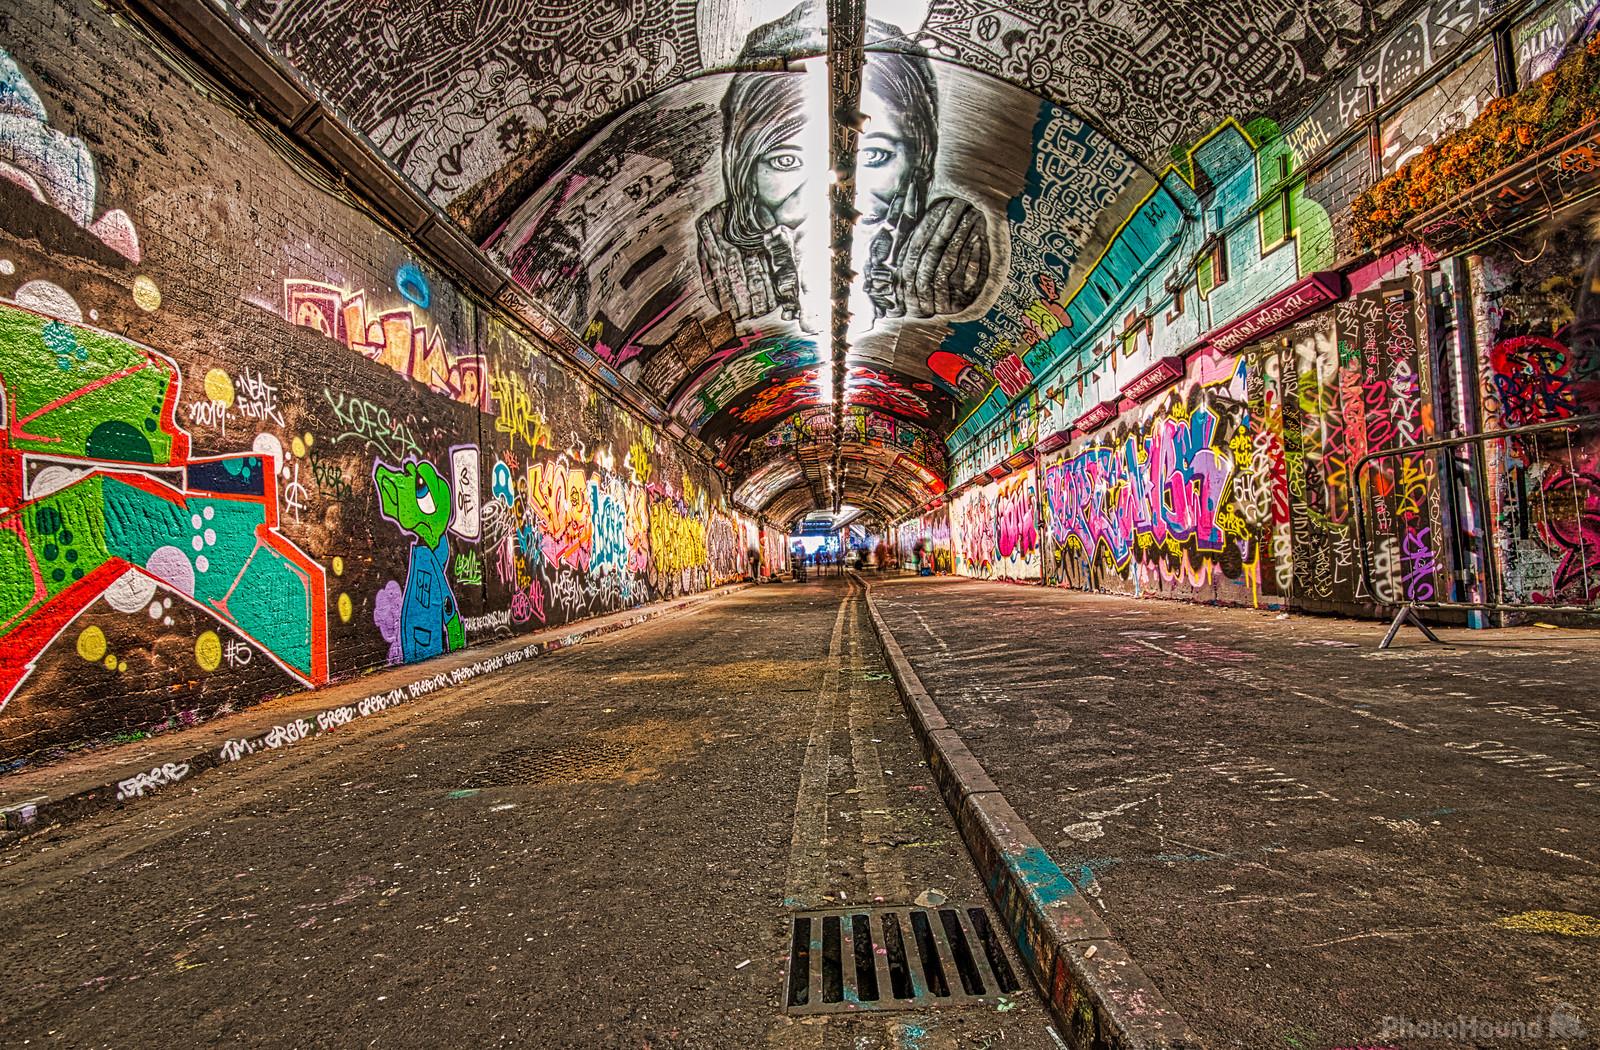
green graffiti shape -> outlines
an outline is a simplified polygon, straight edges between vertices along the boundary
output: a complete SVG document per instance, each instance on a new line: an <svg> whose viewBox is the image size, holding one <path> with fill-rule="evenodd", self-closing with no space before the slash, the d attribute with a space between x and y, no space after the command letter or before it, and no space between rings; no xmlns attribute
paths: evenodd
<svg viewBox="0 0 1600 1050"><path fill-rule="evenodd" d="M451 514L451 491L448 483L429 462L408 462L402 469L375 466L374 474L379 492L383 514L430 548L437 547L448 526Z"/></svg>

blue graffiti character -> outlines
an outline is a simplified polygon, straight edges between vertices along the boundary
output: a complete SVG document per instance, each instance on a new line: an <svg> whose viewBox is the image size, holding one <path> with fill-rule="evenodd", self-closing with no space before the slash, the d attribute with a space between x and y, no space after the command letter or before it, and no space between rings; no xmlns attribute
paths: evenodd
<svg viewBox="0 0 1600 1050"><path fill-rule="evenodd" d="M413 537L406 582L396 610L394 601L379 602L379 628L391 646L390 658L410 663L464 647L465 639L462 619L446 573L450 553L446 535L452 512L451 492L448 481L429 463L412 461L397 469L378 464L373 472L383 515Z"/></svg>

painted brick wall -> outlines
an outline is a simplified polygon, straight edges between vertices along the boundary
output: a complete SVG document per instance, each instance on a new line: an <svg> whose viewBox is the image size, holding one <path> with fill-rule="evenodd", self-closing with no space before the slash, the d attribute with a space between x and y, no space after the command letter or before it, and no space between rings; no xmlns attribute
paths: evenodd
<svg viewBox="0 0 1600 1050"><path fill-rule="evenodd" d="M1041 573L1037 478L1032 467L973 486L958 494L951 502L949 522L955 573L975 578L1038 581Z"/></svg>
<svg viewBox="0 0 1600 1050"><path fill-rule="evenodd" d="M1356 295L1285 330L1286 347L1277 337L1230 354L1204 351L1188 360L1186 374L1168 390L1044 461L1050 582L1064 586L1233 604L1357 608L1372 597L1361 590L1353 534L1354 485L1349 465L1364 453L1428 439L1425 345L1415 308L1417 288L1401 281ZM1385 462L1390 483L1381 484L1390 521L1412 510L1421 528L1437 524L1438 496L1425 456ZM1386 600L1402 578L1398 540L1377 582ZM1407 578L1418 589L1431 586L1438 568L1430 563ZM1422 488L1400 484L1401 476L1418 478Z"/></svg>
<svg viewBox="0 0 1600 1050"><path fill-rule="evenodd" d="M574 378L566 368L478 305L225 104L188 80L127 25L88 2L8 8L0 18L0 106L8 116L0 137L0 378L5 406L0 467L0 761L102 736L153 731L370 669L698 589L748 573L755 527L732 512L717 474Z"/></svg>

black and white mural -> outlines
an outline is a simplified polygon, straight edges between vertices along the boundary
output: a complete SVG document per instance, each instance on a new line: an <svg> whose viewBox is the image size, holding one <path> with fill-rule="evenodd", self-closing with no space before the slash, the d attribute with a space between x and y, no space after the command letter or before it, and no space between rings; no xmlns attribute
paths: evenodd
<svg viewBox="0 0 1600 1050"><path fill-rule="evenodd" d="M719 141L720 199L696 220L699 261L706 292L714 305L736 321L754 321L776 312L809 336L820 332L827 315L826 266L826 240L828 224L826 120L818 101L826 98L816 69L809 73L750 72L732 75L721 92L714 135ZM741 55L745 65L762 58L819 50L824 42L814 7L798 7L787 16L754 31Z"/></svg>
<svg viewBox="0 0 1600 1050"><path fill-rule="evenodd" d="M399 0L240 0L243 15L421 188L470 223L520 173L548 168L598 125L649 94L705 73L747 67L750 34L785 17L793 5L780 0L446 0L425 4ZM904 46L992 75L1071 107L1117 139L1151 168L1164 165L1174 144L1193 140L1225 117L1287 116L1353 68L1358 50L1409 21L1421 46L1415 59L1486 15L1490 0L1437 0L1423 8L1381 0L1306 0L1263 4L1221 0L1202 5L1154 0L867 0L868 19L897 33L876 47ZM1398 83L1413 63L1403 47L1351 81ZM768 43L790 57L816 53L814 41L797 31ZM821 32L821 10L814 7L804 30Z"/></svg>
<svg viewBox="0 0 1600 1050"><path fill-rule="evenodd" d="M710 75L660 91L612 122L516 209L490 246L521 285L560 314L608 364L665 399L676 416L715 445L739 431L742 440L786 415L826 400L832 375L823 333L830 309L826 66L817 59L790 63L788 71L756 70ZM1008 284L1014 213L1034 185L1035 129L1046 103L1002 82L932 59L893 24L871 19L866 30L869 51L863 71L856 188L850 371L845 378L846 398L921 425L947 425L959 399L988 386L975 369L963 386L950 384L929 360L959 322L983 316ZM748 68L781 55L816 55L825 45L815 6L808 2L749 32L737 61ZM1088 149L1124 158L1095 202L1124 191L1132 164L1110 141L1098 139Z"/></svg>
<svg viewBox="0 0 1600 1050"><path fill-rule="evenodd" d="M861 94L862 136L856 157L861 258L855 260L875 317L929 317L960 312L978 300L990 277L990 240L985 212L960 196L932 195L940 141L939 85L932 63L919 49L905 48L897 26L869 20L867 46L893 41L901 49L873 54L865 64ZM821 330L815 298L803 310L800 292L805 281L797 246L808 236L813 246L822 236L827 214L825 172L818 170L824 132L815 76L744 73L733 76L720 102L722 199L697 221L699 256L708 292L714 303L737 319L760 317L776 306L808 334ZM755 31L741 57L745 66L769 55L803 53L822 47L822 40L809 34L811 6L803 4L785 18Z"/></svg>
<svg viewBox="0 0 1600 1050"><path fill-rule="evenodd" d="M826 65L816 59L791 62L787 70L714 74L662 90L609 124L516 209L490 245L519 283L561 315L599 357L662 398L674 415L727 456L787 414L827 402L832 378L824 331L830 314ZM1002 384L1008 391L1029 379L1019 356L1032 341L997 335L1059 300L1083 261L1095 260L1116 222L1155 185L1134 157L1080 118L1011 85L932 56L892 23L870 18L862 81L856 190L846 399L937 430L950 425L960 407ZM815 55L824 43L813 5L803 4L750 32L737 61L752 68L777 55Z"/></svg>

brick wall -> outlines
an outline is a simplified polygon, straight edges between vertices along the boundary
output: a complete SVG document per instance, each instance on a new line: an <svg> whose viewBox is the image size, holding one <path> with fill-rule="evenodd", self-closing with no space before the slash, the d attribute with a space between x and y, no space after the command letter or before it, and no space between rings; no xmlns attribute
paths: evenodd
<svg viewBox="0 0 1600 1050"><path fill-rule="evenodd" d="M157 730L356 673L697 589L747 573L750 526L731 512L718 475L583 383L527 337L464 296L439 272L231 108L167 63L141 34L92 4L69 0L0 13L4 109L13 117L0 133L0 376L6 407L0 454L0 760L93 738Z"/></svg>

